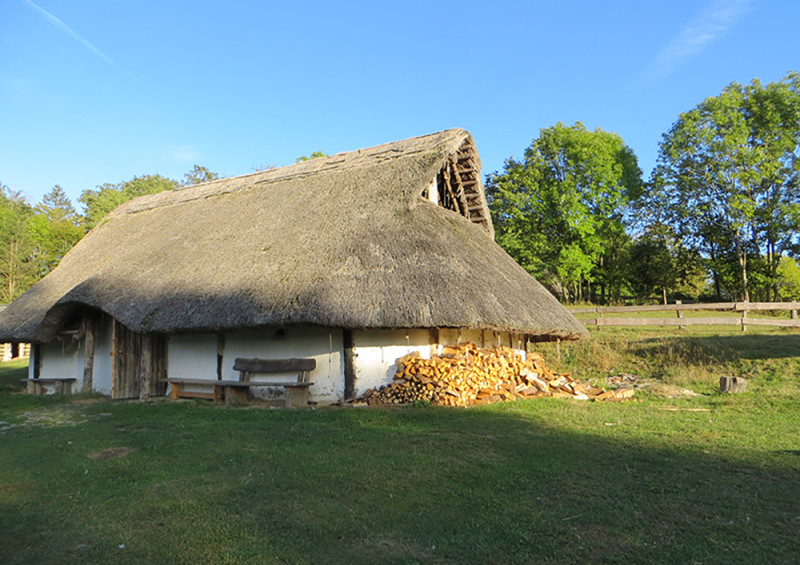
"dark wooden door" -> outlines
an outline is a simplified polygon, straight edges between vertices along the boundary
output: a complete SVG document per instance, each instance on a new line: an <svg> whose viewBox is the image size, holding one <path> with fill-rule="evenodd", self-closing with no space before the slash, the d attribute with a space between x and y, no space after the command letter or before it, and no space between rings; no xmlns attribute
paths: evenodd
<svg viewBox="0 0 800 565"><path fill-rule="evenodd" d="M165 395L166 385L162 380L167 377L167 339L163 336L141 334L130 330L122 324L115 320L113 326L113 349L114 355L112 377L112 399L140 398Z"/></svg>

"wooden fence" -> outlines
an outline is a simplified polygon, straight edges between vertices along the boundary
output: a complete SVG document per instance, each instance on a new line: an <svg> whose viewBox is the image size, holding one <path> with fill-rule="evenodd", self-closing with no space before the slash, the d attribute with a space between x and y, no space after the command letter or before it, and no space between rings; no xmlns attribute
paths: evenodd
<svg viewBox="0 0 800 565"><path fill-rule="evenodd" d="M584 325L600 327L607 326L673 326L684 327L692 325L731 325L740 326L744 332L749 325L756 326L800 327L800 320L797 313L800 308L800 302L761 303L751 302L730 302L726 303L683 304L607 307L592 307L570 308L572 314L594 313L599 316L580 320ZM728 311L741 312L741 317L683 317L685 311L704 311ZM675 312L677 317L639 317L635 318L615 317L602 317L606 314L629 313L635 312ZM790 311L790 318L749 318L747 313L756 311Z"/></svg>

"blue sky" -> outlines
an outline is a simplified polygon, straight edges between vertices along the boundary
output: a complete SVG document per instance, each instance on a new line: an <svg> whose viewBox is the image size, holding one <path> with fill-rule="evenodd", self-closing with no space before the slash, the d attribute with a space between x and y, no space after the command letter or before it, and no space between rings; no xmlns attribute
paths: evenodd
<svg viewBox="0 0 800 565"><path fill-rule="evenodd" d="M660 2L645 0L486 2L300 2L172 0L0 0L0 182L25 193L33 204L57 183L75 200L83 190L156 172L178 180L196 163L229 177L272 165L287 165L315 150L334 153L463 126L474 135L485 173L501 169L506 158L521 155L542 127L578 122L618 133L635 152L647 177L654 164L660 139L679 115L733 82L778 81L790 70L800 70L800 3L795 0L704 0Z"/></svg>

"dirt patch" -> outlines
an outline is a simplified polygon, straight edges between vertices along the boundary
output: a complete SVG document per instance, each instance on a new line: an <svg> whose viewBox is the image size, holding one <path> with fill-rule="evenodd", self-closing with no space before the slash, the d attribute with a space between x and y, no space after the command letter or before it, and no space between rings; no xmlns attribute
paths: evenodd
<svg viewBox="0 0 800 565"><path fill-rule="evenodd" d="M660 383L639 383L634 387L638 390L646 390L652 394L660 398L694 398L702 395L689 389Z"/></svg>
<svg viewBox="0 0 800 565"><path fill-rule="evenodd" d="M132 448L126 447L111 447L100 451L88 454L89 459L98 460L116 458L124 457L134 451L136 451Z"/></svg>
<svg viewBox="0 0 800 565"><path fill-rule="evenodd" d="M12 492L22 490L28 488L33 485L29 483L23 483L21 484L0 485L0 492Z"/></svg>
<svg viewBox="0 0 800 565"><path fill-rule="evenodd" d="M108 402L107 398L101 397L92 397L90 398L84 398L70 399L68 404L75 405L90 405Z"/></svg>

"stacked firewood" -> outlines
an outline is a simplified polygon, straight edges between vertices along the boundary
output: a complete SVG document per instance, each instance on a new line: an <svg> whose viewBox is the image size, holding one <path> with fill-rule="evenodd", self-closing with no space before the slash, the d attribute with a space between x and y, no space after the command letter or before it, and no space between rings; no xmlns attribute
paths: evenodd
<svg viewBox="0 0 800 565"><path fill-rule="evenodd" d="M534 397L550 397L604 400L619 400L631 397L634 389L629 388L610 391L576 381L567 374L556 374L547 367L542 356L537 353L529 353L525 360L511 348L505 347L482 349L471 343L465 343L455 347L444 346L441 354L425 360L416 351L397 360L398 370L391 384L368 390L354 402L372 405L413 403L418 402L449 406L467 406Z"/></svg>

